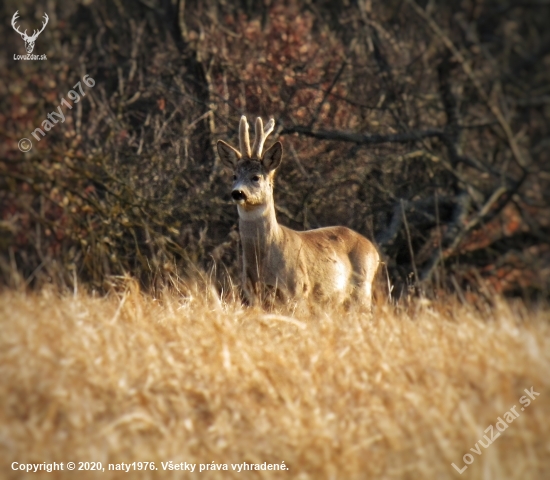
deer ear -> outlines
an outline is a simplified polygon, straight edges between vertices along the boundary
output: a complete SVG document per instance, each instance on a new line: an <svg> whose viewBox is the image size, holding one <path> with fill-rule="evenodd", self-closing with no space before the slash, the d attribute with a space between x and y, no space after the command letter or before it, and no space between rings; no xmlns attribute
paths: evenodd
<svg viewBox="0 0 550 480"><path fill-rule="evenodd" d="M263 155L261 162L265 169L269 172L273 171L280 165L282 158L283 151L282 148L282 144L278 141L271 146Z"/></svg>
<svg viewBox="0 0 550 480"><path fill-rule="evenodd" d="M220 158L225 165L231 168L235 169L238 161L241 156L239 152L234 148L222 140L217 141L217 148Z"/></svg>

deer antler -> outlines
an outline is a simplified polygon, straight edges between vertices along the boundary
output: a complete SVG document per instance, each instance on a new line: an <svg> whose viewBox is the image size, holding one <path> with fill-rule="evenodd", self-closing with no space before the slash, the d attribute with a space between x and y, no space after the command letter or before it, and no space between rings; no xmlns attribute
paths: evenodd
<svg viewBox="0 0 550 480"><path fill-rule="evenodd" d="M241 156L252 158L259 160L261 159L264 144L266 139L273 130L275 125L275 122L273 118L270 119L264 131L263 123L260 117L256 118L255 129L255 137L252 150L250 146L249 131L249 125L245 115L243 115L240 120L239 129L239 144Z"/></svg>
<svg viewBox="0 0 550 480"><path fill-rule="evenodd" d="M239 140L240 152L242 156L246 156L251 157L251 152L249 136L249 127L248 122L245 115L243 115L240 120L239 129Z"/></svg>
<svg viewBox="0 0 550 480"><path fill-rule="evenodd" d="M257 159L261 159L264 144L266 139L273 130L275 125L274 119L272 117L266 126L265 132L263 127L263 123L260 117L256 118L255 131L255 138L253 147L252 152L252 157Z"/></svg>
<svg viewBox="0 0 550 480"><path fill-rule="evenodd" d="M31 39L35 40L38 36L45 28L49 20L48 14L44 13L45 22L43 22L43 26L42 27L39 31L35 30L31 38Z"/></svg>
<svg viewBox="0 0 550 480"><path fill-rule="evenodd" d="M16 11L12 18L12 23L11 21L12 26L16 32L17 31L22 37L27 37L26 31L26 29L24 33L20 32L19 28L16 26L16 22L18 18L18 11Z"/></svg>
<svg viewBox="0 0 550 480"><path fill-rule="evenodd" d="M27 30L26 29L24 33L20 32L19 28L17 27L16 22L19 17L18 16L18 11L16 11L12 18L12 22L11 23L14 30L18 32L24 39L31 40L31 41L36 39L41 32L43 31L49 20L48 14L44 13L44 17L45 21L42 27L39 31L35 30L33 34L30 38L27 34Z"/></svg>

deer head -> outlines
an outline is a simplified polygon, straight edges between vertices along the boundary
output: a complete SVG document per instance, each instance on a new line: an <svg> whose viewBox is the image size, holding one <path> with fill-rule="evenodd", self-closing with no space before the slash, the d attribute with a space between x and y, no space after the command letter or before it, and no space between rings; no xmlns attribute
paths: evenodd
<svg viewBox="0 0 550 480"><path fill-rule="evenodd" d="M246 117L242 115L239 127L239 136L240 152L220 139L217 144L218 152L223 163L234 170L233 176L232 197L235 203L246 210L252 210L260 206L264 206L273 201L273 178L275 170L280 164L282 157L282 145L278 141L264 153L263 148L267 136L273 131L275 124L274 120L270 119L265 130L261 118L257 118L255 126L255 137L252 149L251 150L249 138L249 127Z"/></svg>
<svg viewBox="0 0 550 480"><path fill-rule="evenodd" d="M35 42L40 33L42 32L47 24L49 19L48 15L44 12L44 17L45 21L42 27L39 31L35 29L33 35L29 37L26 32L28 31L26 29L23 34L16 25L16 22L18 18L18 11L12 16L12 26L21 36L25 43L25 47L28 54L32 53L35 45Z"/></svg>

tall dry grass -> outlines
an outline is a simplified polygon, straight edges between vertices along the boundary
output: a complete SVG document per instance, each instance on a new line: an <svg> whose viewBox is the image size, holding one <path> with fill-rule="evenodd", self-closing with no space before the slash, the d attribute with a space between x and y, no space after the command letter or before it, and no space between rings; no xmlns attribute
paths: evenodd
<svg viewBox="0 0 550 480"><path fill-rule="evenodd" d="M227 472L179 473L179 478L322 478L343 479L366 478L492 478L543 479L550 475L550 333L547 310L533 312L496 300L494 308L463 305L451 298L434 304L424 300L403 307L378 304L372 320L357 312L318 311L308 316L261 312L243 307L233 300L221 301L205 286L150 297L131 284L121 293L99 298L89 294L62 295L48 290L33 294L5 290L0 296L0 443L2 478L22 478L26 475L10 470L11 463L100 461L106 469L111 462L155 461L158 472L108 473L65 472L35 475L31 478L173 478L161 465L162 461L201 463L285 463L289 470L282 472ZM462 459L483 435L483 431L516 404L520 416L471 464L461 477L450 465L464 466ZM541 395L522 413L518 399L531 387Z"/></svg>

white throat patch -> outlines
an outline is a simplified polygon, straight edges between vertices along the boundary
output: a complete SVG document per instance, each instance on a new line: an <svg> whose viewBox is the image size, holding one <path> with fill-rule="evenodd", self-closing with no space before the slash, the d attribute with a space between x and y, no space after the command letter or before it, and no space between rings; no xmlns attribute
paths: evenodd
<svg viewBox="0 0 550 480"><path fill-rule="evenodd" d="M266 214L267 210L267 203L251 210L245 210L241 205L237 205L238 213L241 220L248 221L255 221L260 219Z"/></svg>

